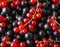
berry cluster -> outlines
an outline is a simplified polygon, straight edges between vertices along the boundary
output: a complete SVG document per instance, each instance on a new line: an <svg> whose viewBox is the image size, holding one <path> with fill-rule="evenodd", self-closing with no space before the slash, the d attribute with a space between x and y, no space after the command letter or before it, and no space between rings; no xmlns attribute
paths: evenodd
<svg viewBox="0 0 60 47"><path fill-rule="evenodd" d="M5 0L1 0L0 5L0 47L60 47L60 24L57 22L60 22L60 1L58 0L11 0L11 2L9 2Z"/></svg>

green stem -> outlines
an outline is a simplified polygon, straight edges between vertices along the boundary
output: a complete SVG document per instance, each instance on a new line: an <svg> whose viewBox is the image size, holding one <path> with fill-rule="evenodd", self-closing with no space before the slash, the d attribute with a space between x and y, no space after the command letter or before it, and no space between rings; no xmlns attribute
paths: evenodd
<svg viewBox="0 0 60 47"><path fill-rule="evenodd" d="M48 0L45 1L48 3Z"/></svg>
<svg viewBox="0 0 60 47"><path fill-rule="evenodd" d="M37 0L36 10L32 17L28 22L29 23L24 24L24 26L28 25L30 22L31 24L31 22L33 18L36 14L36 12L38 9L38 5L39 1Z"/></svg>

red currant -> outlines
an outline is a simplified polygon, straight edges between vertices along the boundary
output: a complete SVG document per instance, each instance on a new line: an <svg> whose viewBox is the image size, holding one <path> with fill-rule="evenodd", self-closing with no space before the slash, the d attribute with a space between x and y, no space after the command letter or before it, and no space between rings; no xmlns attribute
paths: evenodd
<svg viewBox="0 0 60 47"><path fill-rule="evenodd" d="M42 15L39 13L37 13L36 16L37 19L40 19Z"/></svg>
<svg viewBox="0 0 60 47"><path fill-rule="evenodd" d="M45 38L43 41L45 46L48 46L48 42Z"/></svg>
<svg viewBox="0 0 60 47"><path fill-rule="evenodd" d="M21 30L25 28L24 25L20 25L19 28L19 30Z"/></svg>
<svg viewBox="0 0 60 47"><path fill-rule="evenodd" d="M15 4L17 6L21 5L20 4L20 1L16 1Z"/></svg>
<svg viewBox="0 0 60 47"><path fill-rule="evenodd" d="M39 42L40 41L36 39L35 42L35 44L38 44Z"/></svg>
<svg viewBox="0 0 60 47"><path fill-rule="evenodd" d="M27 29L25 28L21 31L25 34L27 33Z"/></svg>
<svg viewBox="0 0 60 47"><path fill-rule="evenodd" d="M31 8L29 12L32 14L36 13L35 12L35 9L33 8Z"/></svg>
<svg viewBox="0 0 60 47"><path fill-rule="evenodd" d="M18 41L18 38L17 38L13 39L14 44L15 43L18 43L19 39Z"/></svg>
<svg viewBox="0 0 60 47"><path fill-rule="evenodd" d="M6 47L6 43L4 42L3 41L0 45L2 47Z"/></svg>
<svg viewBox="0 0 60 47"><path fill-rule="evenodd" d="M35 4L37 0L30 0L31 5L32 4Z"/></svg>
<svg viewBox="0 0 60 47"><path fill-rule="evenodd" d="M9 37L8 36L4 36L2 39L3 42L8 42L9 41Z"/></svg>
<svg viewBox="0 0 60 47"><path fill-rule="evenodd" d="M58 0L52 0L53 3L58 3Z"/></svg>
<svg viewBox="0 0 60 47"><path fill-rule="evenodd" d="M7 6L7 2L5 1L3 2L2 3L2 7L6 7Z"/></svg>
<svg viewBox="0 0 60 47"><path fill-rule="evenodd" d="M27 18L31 18L32 16L32 14L30 13L28 13L26 14Z"/></svg>
<svg viewBox="0 0 60 47"><path fill-rule="evenodd" d="M24 18L26 19L23 19L24 23L28 23L29 19L28 18Z"/></svg>
<svg viewBox="0 0 60 47"><path fill-rule="evenodd" d="M15 4L13 3L11 3L11 8L15 8Z"/></svg>
<svg viewBox="0 0 60 47"><path fill-rule="evenodd" d="M13 31L16 33L18 33L19 32L19 28L18 27L14 27Z"/></svg>
<svg viewBox="0 0 60 47"><path fill-rule="evenodd" d="M30 24L29 27L30 30L33 30L34 28L34 26Z"/></svg>
<svg viewBox="0 0 60 47"><path fill-rule="evenodd" d="M40 47L40 46L39 42L37 45L36 43L36 47Z"/></svg>
<svg viewBox="0 0 60 47"><path fill-rule="evenodd" d="M39 8L37 11L37 13L41 13L42 15L42 9Z"/></svg>
<svg viewBox="0 0 60 47"><path fill-rule="evenodd" d="M20 42L20 47L26 47L26 43L24 42Z"/></svg>
<svg viewBox="0 0 60 47"><path fill-rule="evenodd" d="M23 25L23 22L21 20L16 23L19 25Z"/></svg>
<svg viewBox="0 0 60 47"><path fill-rule="evenodd" d="M34 20L30 23L34 26L35 26L37 22Z"/></svg>
<svg viewBox="0 0 60 47"><path fill-rule="evenodd" d="M42 43L41 42L40 47L44 47L46 46Z"/></svg>
<svg viewBox="0 0 60 47"><path fill-rule="evenodd" d="M41 8L42 6L42 4L40 3L38 3L38 8Z"/></svg>
<svg viewBox="0 0 60 47"><path fill-rule="evenodd" d="M56 16L52 16L51 18L52 20L56 20Z"/></svg>
<svg viewBox="0 0 60 47"><path fill-rule="evenodd" d="M59 47L58 44L54 44L54 47Z"/></svg>
<svg viewBox="0 0 60 47"><path fill-rule="evenodd" d="M12 42L11 45L11 47L18 47L18 43L16 43Z"/></svg>
<svg viewBox="0 0 60 47"><path fill-rule="evenodd" d="M47 21L48 24L52 23L52 21L53 20L49 19Z"/></svg>

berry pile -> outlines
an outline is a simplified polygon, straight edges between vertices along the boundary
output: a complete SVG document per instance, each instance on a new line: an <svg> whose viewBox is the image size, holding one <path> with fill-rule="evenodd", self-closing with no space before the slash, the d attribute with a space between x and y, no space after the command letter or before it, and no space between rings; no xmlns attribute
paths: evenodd
<svg viewBox="0 0 60 47"><path fill-rule="evenodd" d="M1 0L0 5L0 47L60 47L60 23L59 25L60 21L60 0L12 0L9 2L8 2L5 0Z"/></svg>

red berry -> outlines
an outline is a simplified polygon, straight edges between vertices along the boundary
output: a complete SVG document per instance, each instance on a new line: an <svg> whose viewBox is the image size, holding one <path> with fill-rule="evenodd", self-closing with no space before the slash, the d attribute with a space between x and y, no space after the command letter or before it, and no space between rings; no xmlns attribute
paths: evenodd
<svg viewBox="0 0 60 47"><path fill-rule="evenodd" d="M35 15L32 19L35 20L37 19Z"/></svg>
<svg viewBox="0 0 60 47"><path fill-rule="evenodd" d="M40 47L44 47L46 46L42 43L41 42Z"/></svg>
<svg viewBox="0 0 60 47"><path fill-rule="evenodd" d="M18 43L16 43L12 42L11 45L11 47L18 47Z"/></svg>
<svg viewBox="0 0 60 47"><path fill-rule="evenodd" d="M38 3L38 7L41 8L42 6L42 4L40 3Z"/></svg>
<svg viewBox="0 0 60 47"><path fill-rule="evenodd" d="M19 28L18 27L14 27L13 31L16 33L18 33L19 32Z"/></svg>
<svg viewBox="0 0 60 47"><path fill-rule="evenodd" d="M54 27L58 25L57 24L55 21L52 26Z"/></svg>
<svg viewBox="0 0 60 47"><path fill-rule="evenodd" d="M24 23L28 23L29 19L28 18L24 18L26 19L23 19Z"/></svg>
<svg viewBox="0 0 60 47"><path fill-rule="evenodd" d="M17 6L21 5L20 4L20 1L16 1L15 4Z"/></svg>
<svg viewBox="0 0 60 47"><path fill-rule="evenodd" d="M6 47L6 43L5 42L1 42L0 46L2 47Z"/></svg>
<svg viewBox="0 0 60 47"><path fill-rule="evenodd" d="M31 18L32 16L32 14L30 13L28 13L26 14L27 18Z"/></svg>
<svg viewBox="0 0 60 47"><path fill-rule="evenodd" d="M0 3L0 8L2 8L2 3Z"/></svg>
<svg viewBox="0 0 60 47"><path fill-rule="evenodd" d="M11 3L11 8L15 8L15 4L13 3Z"/></svg>
<svg viewBox="0 0 60 47"><path fill-rule="evenodd" d="M43 41L45 46L48 46L48 42L45 38Z"/></svg>
<svg viewBox="0 0 60 47"><path fill-rule="evenodd" d="M60 27L58 30L59 34L60 32Z"/></svg>
<svg viewBox="0 0 60 47"><path fill-rule="evenodd" d="M30 23L34 26L36 25L36 21L34 20Z"/></svg>
<svg viewBox="0 0 60 47"><path fill-rule="evenodd" d="M36 16L37 19L40 19L42 15L39 13L37 13Z"/></svg>
<svg viewBox="0 0 60 47"><path fill-rule="evenodd" d="M39 42L37 45L36 43L36 47L40 47L40 46Z"/></svg>
<svg viewBox="0 0 60 47"><path fill-rule="evenodd" d="M51 38L47 39L50 41L53 39Z"/></svg>
<svg viewBox="0 0 60 47"><path fill-rule="evenodd" d="M53 3L58 3L58 0L52 0Z"/></svg>
<svg viewBox="0 0 60 47"><path fill-rule="evenodd" d="M30 0L30 3L34 5L37 1L38 0Z"/></svg>
<svg viewBox="0 0 60 47"><path fill-rule="evenodd" d="M54 47L59 47L58 44L54 44Z"/></svg>
<svg viewBox="0 0 60 47"><path fill-rule="evenodd" d="M27 33L27 29L25 28L21 31L25 34Z"/></svg>
<svg viewBox="0 0 60 47"><path fill-rule="evenodd" d="M54 46L54 43L49 43L49 46L52 47Z"/></svg>
<svg viewBox="0 0 60 47"><path fill-rule="evenodd" d="M42 15L42 9L39 8L37 11L37 13L41 13Z"/></svg>
<svg viewBox="0 0 60 47"><path fill-rule="evenodd" d="M36 13L35 12L35 9L33 8L31 8L29 12L32 14Z"/></svg>
<svg viewBox="0 0 60 47"><path fill-rule="evenodd" d="M57 31L58 29L58 27L56 26L54 27L52 27L54 31Z"/></svg>
<svg viewBox="0 0 60 47"><path fill-rule="evenodd" d="M6 7L7 6L7 2L5 1L2 2L2 7Z"/></svg>
<svg viewBox="0 0 60 47"><path fill-rule="evenodd" d="M35 44L38 44L39 42L40 41L36 39L35 42Z"/></svg>
<svg viewBox="0 0 60 47"><path fill-rule="evenodd" d="M56 16L52 16L51 19L52 20L56 20Z"/></svg>
<svg viewBox="0 0 60 47"><path fill-rule="evenodd" d="M52 23L52 21L53 20L49 19L47 21L48 24Z"/></svg>
<svg viewBox="0 0 60 47"><path fill-rule="evenodd" d="M25 28L24 25L20 25L19 28L19 30L23 30Z"/></svg>
<svg viewBox="0 0 60 47"><path fill-rule="evenodd" d="M0 26L4 28L6 25L3 21L1 24L0 22Z"/></svg>
<svg viewBox="0 0 60 47"><path fill-rule="evenodd" d="M16 23L19 25L23 25L23 20L22 22L21 20Z"/></svg>
<svg viewBox="0 0 60 47"><path fill-rule="evenodd" d="M4 18L1 14L0 16L0 21L3 21L4 19Z"/></svg>
<svg viewBox="0 0 60 47"><path fill-rule="evenodd" d="M24 42L20 42L20 47L26 47L26 43Z"/></svg>
<svg viewBox="0 0 60 47"><path fill-rule="evenodd" d="M33 30L34 28L34 26L30 24L29 27L30 30Z"/></svg>
<svg viewBox="0 0 60 47"><path fill-rule="evenodd" d="M4 36L2 39L3 42L8 42L9 41L9 37L8 36Z"/></svg>
<svg viewBox="0 0 60 47"><path fill-rule="evenodd" d="M19 42L18 38L17 38L13 39L14 44L15 43L18 43Z"/></svg>

